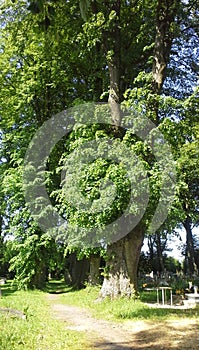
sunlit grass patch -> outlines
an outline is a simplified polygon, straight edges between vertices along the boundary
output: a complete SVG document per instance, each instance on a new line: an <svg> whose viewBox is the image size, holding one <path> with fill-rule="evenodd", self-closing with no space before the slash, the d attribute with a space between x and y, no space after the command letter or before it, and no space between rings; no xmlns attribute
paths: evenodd
<svg viewBox="0 0 199 350"><path fill-rule="evenodd" d="M194 309L187 309L185 310L153 307L149 307L146 302L156 301L156 294L145 294L141 293L140 298L136 300L132 299L124 298L120 298L113 300L107 298L103 301L99 301L98 299L100 288L96 287L86 287L88 288L78 291L69 291L65 294L60 295L59 301L67 304L74 305L82 307L89 308L93 316L97 318L102 318L116 321L116 322L124 320L131 319L153 320L157 319L162 320L170 318L182 318L187 317L194 318L199 317L199 305Z"/></svg>
<svg viewBox="0 0 199 350"><path fill-rule="evenodd" d="M66 329L65 324L60 321L53 319L52 312L46 297L46 293L39 291L16 291L13 287L9 289L6 285L2 290L2 297L0 300L0 308L9 308L21 311L26 315L26 319L22 319L12 314L9 314L5 312L0 312L0 349L3 350L66 350L75 350L86 349L91 350L92 348L82 333Z"/></svg>
<svg viewBox="0 0 199 350"><path fill-rule="evenodd" d="M46 292L38 291L17 291L16 288L8 283L2 287L2 298L0 298L0 308L9 308L21 311L26 315L26 319L22 319L15 315L0 312L0 350L7 350L78 350L82 349L93 350L92 346L88 342L84 333L70 330L65 327L68 324L54 319L52 314L51 305L54 299L48 300ZM133 299L121 298L113 300L107 299L100 301L98 300L100 287L88 287L82 290L76 291L66 286L63 281L51 281L47 287L48 291L57 295L55 303L60 303L79 306L89 309L92 314L95 318L101 318L117 322L121 322L127 320L146 320L152 322L155 320L163 320L189 318L199 318L199 305L195 309L185 310L152 308L142 301L148 299L148 295L140 294L140 299L134 300Z"/></svg>

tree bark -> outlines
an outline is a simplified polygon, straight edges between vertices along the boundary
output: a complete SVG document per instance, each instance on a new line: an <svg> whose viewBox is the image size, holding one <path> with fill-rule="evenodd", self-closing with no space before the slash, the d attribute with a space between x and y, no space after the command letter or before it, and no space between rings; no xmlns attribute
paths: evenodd
<svg viewBox="0 0 199 350"><path fill-rule="evenodd" d="M119 127L121 123L120 99L121 99L120 83L121 77L120 78L121 72L120 66L121 64L121 43L120 22L120 18L121 0L116 0L110 9L110 11L115 11L116 16L114 24L109 34L108 41L107 38L107 33L104 33L104 39L103 46L106 54L109 72L110 85L108 102L111 110L111 116L113 124L117 127Z"/></svg>
<svg viewBox="0 0 199 350"><path fill-rule="evenodd" d="M137 275L139 260L144 238L144 226L140 223L139 225L135 227L133 231L129 233L125 239L125 258L127 266L127 269L130 280L131 292L131 296L136 296L137 294L138 289L137 280Z"/></svg>
<svg viewBox="0 0 199 350"><path fill-rule="evenodd" d="M47 279L47 269L45 263L44 263L40 261L36 264L36 269L35 274L32 279L29 286L30 288L34 288L41 289L45 286Z"/></svg>
<svg viewBox="0 0 199 350"><path fill-rule="evenodd" d="M156 31L154 51L153 60L152 72L153 78L152 88L152 92L158 96L161 92L162 88L166 75L166 70L169 60L170 53L173 40L174 34L171 27L177 13L179 5L179 0L158 0L157 8L156 13ZM155 116L154 120L158 125L159 121L159 107L158 100L159 99L155 98L149 107L154 111Z"/></svg>
<svg viewBox="0 0 199 350"><path fill-rule="evenodd" d="M160 93L162 88L163 83L165 78L165 74L170 54L172 42L174 37L174 33L172 31L171 26L174 21L179 5L179 0L159 0L157 5L156 18L156 32L154 52L154 57L152 73L153 73L154 86L154 90L156 93Z"/></svg>
<svg viewBox="0 0 199 350"><path fill-rule="evenodd" d="M152 237L150 234L148 237L148 243L149 253L150 261L153 262L154 260L154 254L155 256L154 251L154 238L152 241Z"/></svg>
<svg viewBox="0 0 199 350"><path fill-rule="evenodd" d="M142 225L139 225L131 231L126 237L110 245L107 250L107 258L103 284L100 293L101 298L109 297L113 299L119 296L124 296L133 297L137 295L138 288L137 281L137 275L139 259L144 237L144 231Z"/></svg>
<svg viewBox="0 0 199 350"><path fill-rule="evenodd" d="M109 297L113 299L119 296L126 296L124 295L130 296L131 292L130 284L130 280L128 274L127 267L125 259L125 254L124 239L122 239L112 244L107 247L107 253L106 266L104 272L104 279L102 287L100 293L100 298L104 299L105 297Z"/></svg>
<svg viewBox="0 0 199 350"><path fill-rule="evenodd" d="M99 285L100 281L100 265L101 259L100 254L91 254L90 257L90 268L88 281L90 285L94 286Z"/></svg>
<svg viewBox="0 0 199 350"><path fill-rule="evenodd" d="M190 275L196 274L197 276L198 271L196 262L195 255L194 245L192 232L191 225L191 219L188 215L186 219L183 223L183 225L186 231L186 251L188 266L187 265L188 271L186 272L190 273Z"/></svg>
<svg viewBox="0 0 199 350"><path fill-rule="evenodd" d="M68 270L72 280L72 286L77 289L80 289L84 287L85 286L85 282L88 280L89 264L89 260L86 258L84 258L80 260L77 259L76 254L77 253L72 253L69 255L68 262L69 265Z"/></svg>
<svg viewBox="0 0 199 350"><path fill-rule="evenodd" d="M121 123L121 118L120 107L119 102L120 104L119 87L119 80L120 82L119 75L119 69L114 59L113 57L113 59L109 61L108 66L109 66L110 82L110 87L108 103L109 103L111 111L111 116L113 124L117 127L119 127Z"/></svg>
<svg viewBox="0 0 199 350"><path fill-rule="evenodd" d="M158 266L159 272L162 272L163 273L165 269L163 256L162 252L163 254L163 249L161 241L161 236L159 232L157 232L155 236L156 236L156 240L155 238L156 244L157 254L158 262Z"/></svg>

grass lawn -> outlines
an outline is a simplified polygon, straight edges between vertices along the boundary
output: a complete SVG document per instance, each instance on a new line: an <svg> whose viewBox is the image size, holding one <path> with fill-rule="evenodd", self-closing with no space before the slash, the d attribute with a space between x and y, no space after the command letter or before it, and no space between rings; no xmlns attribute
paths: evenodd
<svg viewBox="0 0 199 350"><path fill-rule="evenodd" d="M193 309L171 309L151 308L147 306L145 302L156 301L156 292L150 294L147 292L140 292L140 299L134 300L123 298L118 299L110 301L111 300L107 299L101 302L97 301L100 289L96 287L87 287L86 289L75 291L69 288L66 293L60 295L60 302L72 305L88 308L91 310L93 316L97 318L103 318L108 320L117 321L115 322L130 319L154 320L158 320L186 318L199 318L199 306Z"/></svg>
<svg viewBox="0 0 199 350"><path fill-rule="evenodd" d="M23 349L28 350L84 350L82 349L92 350L93 348L87 339L85 333L66 329L65 323L54 319L52 313L51 306L46 294L50 293L57 294L56 302L60 303L88 308L95 318L101 318L117 322L128 320L145 320L154 323L161 321L165 322L168 320L179 320L194 319L197 323L199 320L199 308L184 310L149 308L143 301L150 301L155 298L155 294L146 294L142 292L139 300L134 300L123 298L111 301L107 299L101 302L97 301L99 291L99 287L87 287L85 290L75 291L68 287L61 281L51 281L48 285L45 291L18 291L8 283L1 287L2 293L0 300L0 308L10 308L22 311L26 314L26 319L22 319L13 315L4 312L0 312L0 350L19 350Z"/></svg>
<svg viewBox="0 0 199 350"><path fill-rule="evenodd" d="M10 287L10 283L6 283L3 287L1 285L2 295L0 299L0 308L12 308L24 312L27 316L25 320L10 314L4 312L0 312L0 350L19 350L23 349L28 350L67 350L65 349L76 350L85 349L89 350L93 349L89 344L85 336L81 333L70 330L66 330L63 323L53 319L51 310L46 297L46 292L36 291L17 291L14 287Z"/></svg>

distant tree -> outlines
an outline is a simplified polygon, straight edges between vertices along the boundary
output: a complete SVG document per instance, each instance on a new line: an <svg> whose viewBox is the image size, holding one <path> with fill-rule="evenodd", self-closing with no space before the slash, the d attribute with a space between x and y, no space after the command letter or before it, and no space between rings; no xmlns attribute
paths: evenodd
<svg viewBox="0 0 199 350"><path fill-rule="evenodd" d="M168 255L165 259L165 266L167 271L174 273L181 271L182 269L181 263L176 259L173 257L169 256L168 258Z"/></svg>

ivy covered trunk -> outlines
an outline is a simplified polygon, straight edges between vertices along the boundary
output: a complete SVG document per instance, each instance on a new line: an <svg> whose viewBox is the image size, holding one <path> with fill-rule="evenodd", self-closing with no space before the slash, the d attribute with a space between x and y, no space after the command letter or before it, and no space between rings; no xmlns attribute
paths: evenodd
<svg viewBox="0 0 199 350"><path fill-rule="evenodd" d="M137 274L139 259L144 237L144 233L141 225L139 225L124 238L108 246L107 253L107 258L103 284L100 293L100 298L110 297L111 299L115 298L119 296L128 296L128 297L137 295Z"/></svg>

